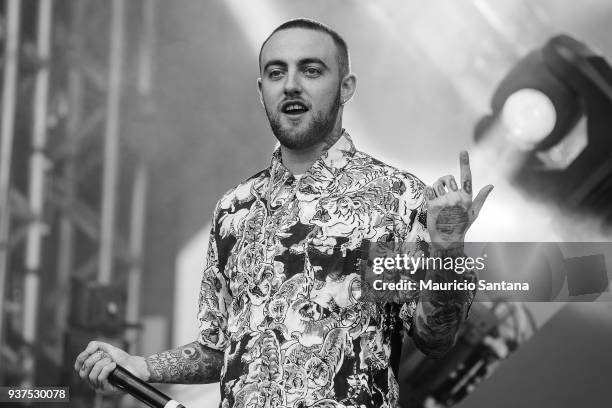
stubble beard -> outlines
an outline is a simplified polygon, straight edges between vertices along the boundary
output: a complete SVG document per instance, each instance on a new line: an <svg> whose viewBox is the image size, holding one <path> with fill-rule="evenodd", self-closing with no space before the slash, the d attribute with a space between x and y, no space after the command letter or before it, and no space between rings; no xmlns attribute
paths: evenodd
<svg viewBox="0 0 612 408"><path fill-rule="evenodd" d="M303 131L299 131L295 128L282 126L280 114L277 110L273 111L269 110L267 104L265 107L266 113L273 133L282 146L294 150L301 150L312 146L325 140L331 133L334 128L340 108L340 89L339 87L330 111L313 114L309 124Z"/></svg>

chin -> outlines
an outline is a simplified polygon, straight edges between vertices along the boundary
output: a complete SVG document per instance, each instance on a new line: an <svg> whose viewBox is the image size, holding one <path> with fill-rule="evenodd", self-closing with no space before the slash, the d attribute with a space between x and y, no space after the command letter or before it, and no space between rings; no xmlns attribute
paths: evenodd
<svg viewBox="0 0 612 408"><path fill-rule="evenodd" d="M273 133L281 144L285 147L294 150L302 150L310 148L322 142L333 128L335 120L329 120L332 118L323 119L309 115L304 117L297 123L293 122L286 118L282 117L269 118Z"/></svg>
<svg viewBox="0 0 612 408"><path fill-rule="evenodd" d="M320 135L316 135L308 131L296 132L289 131L283 130L282 134L277 134L276 136L280 143L284 146L290 149L299 150L305 149L311 147L320 142L324 138Z"/></svg>
<svg viewBox="0 0 612 408"><path fill-rule="evenodd" d="M290 149L295 150L301 150L309 148L315 145L321 141L321 138L295 137L297 138L284 138L282 139L278 138L279 142L284 146Z"/></svg>

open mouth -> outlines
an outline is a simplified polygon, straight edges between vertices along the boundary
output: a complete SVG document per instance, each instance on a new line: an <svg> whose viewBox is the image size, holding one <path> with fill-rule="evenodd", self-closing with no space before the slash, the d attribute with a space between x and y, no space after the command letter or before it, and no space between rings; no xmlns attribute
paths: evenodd
<svg viewBox="0 0 612 408"><path fill-rule="evenodd" d="M305 113L309 110L307 106L303 103L299 101L286 101L288 102L284 102L281 106L281 112L286 114L289 115L299 115Z"/></svg>

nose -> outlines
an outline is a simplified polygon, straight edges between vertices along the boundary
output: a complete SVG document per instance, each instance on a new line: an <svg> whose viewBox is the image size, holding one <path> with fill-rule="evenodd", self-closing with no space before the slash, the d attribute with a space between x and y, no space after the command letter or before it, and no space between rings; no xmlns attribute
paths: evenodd
<svg viewBox="0 0 612 408"><path fill-rule="evenodd" d="M302 88L297 70L289 70L286 76L284 87L284 92L286 96L298 95L302 92Z"/></svg>

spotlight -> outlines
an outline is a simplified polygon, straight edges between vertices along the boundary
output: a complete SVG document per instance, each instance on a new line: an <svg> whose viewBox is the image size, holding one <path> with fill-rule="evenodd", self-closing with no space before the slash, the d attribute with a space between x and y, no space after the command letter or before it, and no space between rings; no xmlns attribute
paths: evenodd
<svg viewBox="0 0 612 408"><path fill-rule="evenodd" d="M556 113L553 102L542 92L535 89L526 88L518 91L509 96L504 105L502 111L502 119L505 126L509 131L509 142L516 143L521 149L530 150L534 148L546 138L552 131L556 122Z"/></svg>
<svg viewBox="0 0 612 408"><path fill-rule="evenodd" d="M517 186L525 190L530 196L555 201L562 207L595 215L608 223L612 223L612 206L608 205L612 197L612 70L604 58L598 55L586 45L566 35L559 35L551 39L540 49L531 52L511 69L494 93L491 104L492 113L479 122L475 131L475 142L493 148L497 161L503 167L512 169L508 174Z"/></svg>

